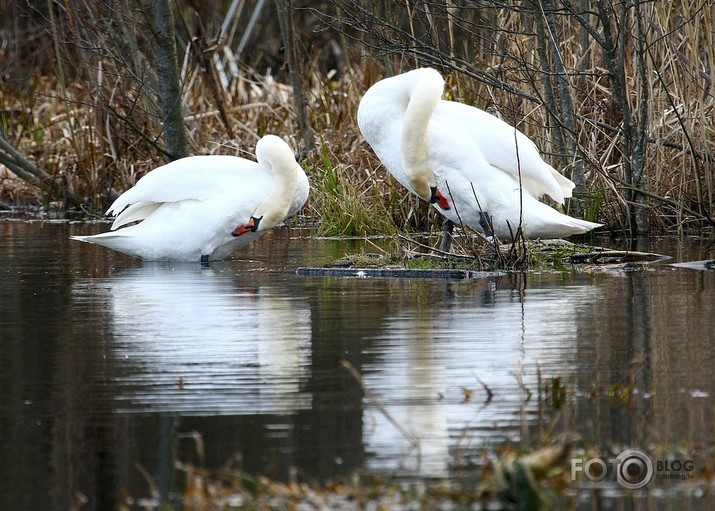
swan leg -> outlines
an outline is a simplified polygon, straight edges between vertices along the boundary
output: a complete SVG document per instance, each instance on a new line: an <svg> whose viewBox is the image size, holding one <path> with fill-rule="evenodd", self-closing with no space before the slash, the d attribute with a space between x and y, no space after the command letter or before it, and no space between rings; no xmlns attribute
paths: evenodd
<svg viewBox="0 0 715 511"><path fill-rule="evenodd" d="M450 249L454 224L450 219L446 219L443 225L443 235L442 240L440 246L440 251L445 252L449 252Z"/></svg>
<svg viewBox="0 0 715 511"><path fill-rule="evenodd" d="M479 214L480 215L479 224L482 228L486 237L493 237L494 233L492 228L491 219L488 214L488 213L480 211Z"/></svg>

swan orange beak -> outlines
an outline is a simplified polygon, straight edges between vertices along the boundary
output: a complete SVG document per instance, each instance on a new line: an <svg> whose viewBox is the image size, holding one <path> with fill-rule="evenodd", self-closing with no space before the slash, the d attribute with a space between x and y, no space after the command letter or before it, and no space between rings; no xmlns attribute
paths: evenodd
<svg viewBox="0 0 715 511"><path fill-rule="evenodd" d="M430 203L434 204L435 203L441 208L445 210L449 210L450 206L447 200L436 187L431 187L431 193Z"/></svg>
<svg viewBox="0 0 715 511"><path fill-rule="evenodd" d="M258 225L254 217L251 217L247 223L238 227L233 230L231 234L235 237L240 236L248 232L255 232Z"/></svg>

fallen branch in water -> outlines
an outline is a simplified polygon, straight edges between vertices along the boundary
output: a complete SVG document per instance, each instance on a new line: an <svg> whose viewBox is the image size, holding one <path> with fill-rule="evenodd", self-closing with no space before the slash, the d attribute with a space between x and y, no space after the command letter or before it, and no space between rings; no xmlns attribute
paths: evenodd
<svg viewBox="0 0 715 511"><path fill-rule="evenodd" d="M30 161L3 136L0 135L0 164L4 165L19 178L40 189L51 197L53 193L57 192L75 207L80 207L81 201L68 190L60 184L56 178L38 167Z"/></svg>

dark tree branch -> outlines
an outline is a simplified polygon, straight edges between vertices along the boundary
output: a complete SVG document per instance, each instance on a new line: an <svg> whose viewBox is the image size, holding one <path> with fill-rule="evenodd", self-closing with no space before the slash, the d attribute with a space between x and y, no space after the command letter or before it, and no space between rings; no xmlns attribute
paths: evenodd
<svg viewBox="0 0 715 511"><path fill-rule="evenodd" d="M0 136L0 164L4 165L17 176L32 185L37 187L50 196L58 194L64 198L73 206L78 207L81 205L81 201L55 178L29 161L22 153L10 144L4 136Z"/></svg>

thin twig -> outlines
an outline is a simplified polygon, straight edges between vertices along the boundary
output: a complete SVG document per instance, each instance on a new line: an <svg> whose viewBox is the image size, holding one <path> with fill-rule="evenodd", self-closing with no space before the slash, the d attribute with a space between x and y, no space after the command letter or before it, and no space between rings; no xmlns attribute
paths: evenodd
<svg viewBox="0 0 715 511"><path fill-rule="evenodd" d="M419 448L419 439L407 430L391 415L387 409L375 394L366 386L362 377L355 367L345 359L341 360L341 364L353 377L360 385L365 393L374 403L381 412L388 420L410 443L415 448Z"/></svg>
<svg viewBox="0 0 715 511"><path fill-rule="evenodd" d="M471 260L475 259L475 255L459 254L453 252L449 252L443 251L437 248L432 247L426 244L421 243L407 236L398 233L398 237L401 239L414 244L418 246L429 250L434 253L446 257L444 258L453 257L467 260Z"/></svg>

